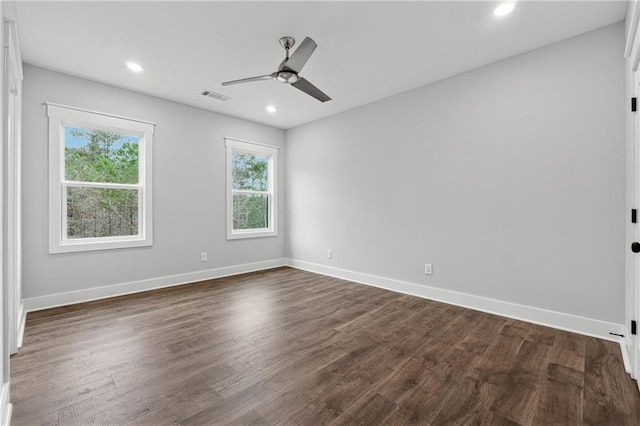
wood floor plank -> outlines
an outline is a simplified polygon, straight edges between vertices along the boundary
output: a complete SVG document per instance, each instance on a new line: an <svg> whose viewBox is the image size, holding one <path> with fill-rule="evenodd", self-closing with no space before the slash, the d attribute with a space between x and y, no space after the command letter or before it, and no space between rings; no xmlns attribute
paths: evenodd
<svg viewBox="0 0 640 426"><path fill-rule="evenodd" d="M92 423L103 424L107 423L124 424L144 415L148 412L161 408L171 403L176 395L207 390L212 401L221 399L217 394L209 389L209 383L214 383L231 374L232 370L224 364L218 364L204 370L198 371L190 376L177 375L169 373L154 379L150 379L145 382L137 381L133 378L129 381L119 386L117 390L92 398L80 402L59 411L60 423L82 423L85 416L90 417Z"/></svg>
<svg viewBox="0 0 640 426"><path fill-rule="evenodd" d="M509 366L514 363L523 342L521 337L505 335L506 334L500 334L495 337L483 355L484 358L489 360L494 363Z"/></svg>
<svg viewBox="0 0 640 426"><path fill-rule="evenodd" d="M467 378L460 383L455 392L451 392L445 401L442 408L434 419L432 425L471 424L481 414L489 410L491 404L496 397L497 389L491 384Z"/></svg>
<svg viewBox="0 0 640 426"><path fill-rule="evenodd" d="M505 418L521 424L531 424L537 407L543 381L546 380L546 372L540 370L539 366L546 365L550 349L548 346L524 341L520 348L514 364L493 403L491 410Z"/></svg>
<svg viewBox="0 0 640 426"><path fill-rule="evenodd" d="M618 344L493 315L285 267L32 313L28 314L23 348L11 358L11 400L14 405L13 425L130 424L144 425L219 424L271 426L280 425L475 424L479 425L598 424L640 425L640 397L635 382L625 373Z"/></svg>
<svg viewBox="0 0 640 426"><path fill-rule="evenodd" d="M446 402L453 393L457 392L457 385L452 382L448 382L432 373L426 377L426 379L413 389L411 394L398 404L398 407L391 412L381 423L385 425L412 424L431 424L443 408Z"/></svg>
<svg viewBox="0 0 640 426"><path fill-rule="evenodd" d="M227 423L227 426L271 426L256 410L252 409L231 421Z"/></svg>
<svg viewBox="0 0 640 426"><path fill-rule="evenodd" d="M331 345L320 343L319 348L310 348L305 351L293 354L289 357L283 358L262 368L246 372L241 372L227 381L223 381L215 389L225 398L249 389L257 389L261 392L275 394L287 383L295 384L308 374L344 357L345 353ZM371 350L375 342L369 341L368 346L362 350Z"/></svg>
<svg viewBox="0 0 640 426"><path fill-rule="evenodd" d="M584 413L584 421L593 424L602 423L606 421L615 421L619 424L640 424L640 411L636 408L640 400L640 396L634 387L629 381L618 355L619 351L615 343L594 339L587 339L585 343L585 376L584 399L587 406ZM618 389L621 391L613 393L612 389Z"/></svg>
<svg viewBox="0 0 640 426"><path fill-rule="evenodd" d="M327 418L327 421L332 419L337 414L341 414L331 406L325 408L327 398L338 394L338 390L347 387L354 387L354 377L362 379L367 373L372 375L370 365L377 348L381 342L371 337L367 339L358 339L359 347L355 348L341 357L327 364L320 369L309 374L300 381L282 391L274 393L273 397L268 399L260 404L257 409L269 422L275 424L283 421L288 416L302 423L308 422L310 409L318 409L314 412L316 420L330 411L335 414ZM372 374L379 374L381 370L376 368ZM350 377L345 377L345 372L350 372ZM336 386L343 386L337 390ZM333 391L327 392L330 387Z"/></svg>
<svg viewBox="0 0 640 426"><path fill-rule="evenodd" d="M381 423L396 407L396 403L382 396L378 393L370 390L357 401L348 409L330 423L333 425L359 425L364 426Z"/></svg>
<svg viewBox="0 0 640 426"><path fill-rule="evenodd" d="M287 388L260 402L256 408L259 413L272 424L283 423L300 423L301 419L305 417L306 411L313 409L314 413L317 407L310 405L312 401L327 388L341 379L341 373L346 365L353 365L358 359L346 355L341 358L331 363L322 369L306 377L304 382Z"/></svg>
<svg viewBox="0 0 640 426"><path fill-rule="evenodd" d="M480 320L472 333L466 334L459 344L459 347L464 350L480 356L484 354L493 340L494 337L499 334L504 323L504 320L493 316L483 316Z"/></svg>
<svg viewBox="0 0 640 426"><path fill-rule="evenodd" d="M21 422L30 422L46 414L55 413L55 417L58 418L58 410L75 404L88 398L95 398L114 390L116 387L111 377L106 377L66 391L62 392L49 393L34 399L30 400L28 404L24 404L16 403L13 415Z"/></svg>
<svg viewBox="0 0 640 426"><path fill-rule="evenodd" d="M302 410L305 414L300 417L296 417L301 424L308 424L312 422L328 423L334 420L347 410L350 406L354 405L359 398L363 396L370 387L390 374L391 370L378 366L376 360L375 351L368 356L363 356L355 367L346 375L341 377L313 399L309 405L316 409L310 410ZM265 416L271 423L278 423L279 421L271 421L270 417Z"/></svg>
<svg viewBox="0 0 640 426"><path fill-rule="evenodd" d="M554 329L536 324L531 324L529 331L524 339L537 343L544 344L548 346L553 347L556 339L556 334Z"/></svg>
<svg viewBox="0 0 640 426"><path fill-rule="evenodd" d="M433 375L433 368L435 364L429 358L421 358L412 357L399 367L391 374L380 383L376 391L388 399L395 402L401 402L414 392L416 387L426 380L428 376Z"/></svg>
<svg viewBox="0 0 640 426"><path fill-rule="evenodd" d="M587 337L563 331L557 330L555 331L556 337L550 353L550 362L551 362L585 372L585 346L588 339Z"/></svg>
<svg viewBox="0 0 640 426"><path fill-rule="evenodd" d="M535 415L533 424L558 425L578 425L583 424L582 411L583 394L581 388L567 383L552 380L548 380L543 385Z"/></svg>

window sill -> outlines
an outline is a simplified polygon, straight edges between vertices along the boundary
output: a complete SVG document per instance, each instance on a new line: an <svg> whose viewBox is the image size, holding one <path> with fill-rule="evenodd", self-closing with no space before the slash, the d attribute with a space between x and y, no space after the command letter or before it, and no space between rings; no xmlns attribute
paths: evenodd
<svg viewBox="0 0 640 426"><path fill-rule="evenodd" d="M252 231L246 230L248 231L235 231L227 234L227 240L244 239L252 238L271 237L278 236L277 231L270 230L266 230Z"/></svg>
<svg viewBox="0 0 640 426"><path fill-rule="evenodd" d="M94 251L103 250L120 249L140 247L148 247L153 245L152 240L136 238L137 239L117 240L113 240L107 241L103 240L87 241L73 241L60 242L49 247L49 253L52 254L68 253Z"/></svg>

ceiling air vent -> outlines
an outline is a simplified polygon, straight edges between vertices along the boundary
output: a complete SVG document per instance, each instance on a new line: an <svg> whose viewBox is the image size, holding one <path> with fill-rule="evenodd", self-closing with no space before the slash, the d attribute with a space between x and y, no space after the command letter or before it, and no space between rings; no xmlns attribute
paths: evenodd
<svg viewBox="0 0 640 426"><path fill-rule="evenodd" d="M222 101L226 101L230 99L230 97L213 91L205 90L207 91L202 92L202 95L208 97Z"/></svg>

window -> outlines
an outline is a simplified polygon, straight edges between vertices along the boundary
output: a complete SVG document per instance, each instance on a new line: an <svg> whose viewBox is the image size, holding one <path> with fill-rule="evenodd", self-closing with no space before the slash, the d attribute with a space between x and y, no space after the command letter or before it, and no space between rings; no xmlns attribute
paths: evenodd
<svg viewBox="0 0 640 426"><path fill-rule="evenodd" d="M274 147L226 138L227 162L227 239L273 236L277 235L277 162L278 148Z"/></svg>
<svg viewBox="0 0 640 426"><path fill-rule="evenodd" d="M152 143L154 124L137 120L47 103L47 114L49 118L49 249L50 253L60 253L144 246L152 246Z"/></svg>

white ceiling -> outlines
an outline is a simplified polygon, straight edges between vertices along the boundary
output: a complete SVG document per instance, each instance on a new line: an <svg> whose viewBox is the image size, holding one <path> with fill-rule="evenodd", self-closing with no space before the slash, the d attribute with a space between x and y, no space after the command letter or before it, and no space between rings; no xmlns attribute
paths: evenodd
<svg viewBox="0 0 640 426"><path fill-rule="evenodd" d="M15 3L24 62L50 69L286 129L402 92L502 59L623 20L627 9L625 1L561 1L545 2L520 0L512 14L502 17L492 15L497 1L355 2L88 2L56 1ZM284 35L293 36L299 44L306 35L312 37L319 46L300 74L334 99L323 104L289 86L273 81L266 81L223 87L220 82L274 72L285 54L277 40ZM230 100L223 102L201 96L203 90L212 90L230 96ZM146 69L140 74L131 73L123 64L126 60L138 61ZM276 105L278 112L270 115L264 108L269 104Z"/></svg>

